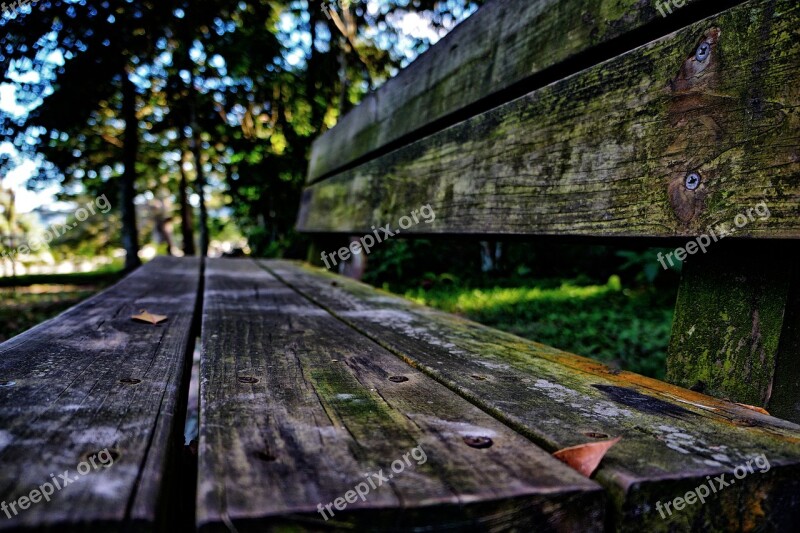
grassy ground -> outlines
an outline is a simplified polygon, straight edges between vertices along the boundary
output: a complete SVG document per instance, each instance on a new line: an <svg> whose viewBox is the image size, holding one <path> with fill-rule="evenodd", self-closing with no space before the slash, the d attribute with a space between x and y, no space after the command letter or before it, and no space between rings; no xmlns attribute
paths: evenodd
<svg viewBox="0 0 800 533"><path fill-rule="evenodd" d="M623 369L662 379L672 319L675 294L670 290L659 290L653 287L634 289L623 288L617 276L612 276L604 286L578 281L546 280L530 281L524 286L511 287L493 286L466 288L447 283L444 279L426 288L420 287L403 291L406 296L420 303L462 315L487 325L578 354L594 358Z"/></svg>
<svg viewBox="0 0 800 533"><path fill-rule="evenodd" d="M49 276L24 276L16 278L0 278L0 343L35 326L40 323L59 314L65 310L101 290L120 277L117 273L102 272L95 274L84 274Z"/></svg>

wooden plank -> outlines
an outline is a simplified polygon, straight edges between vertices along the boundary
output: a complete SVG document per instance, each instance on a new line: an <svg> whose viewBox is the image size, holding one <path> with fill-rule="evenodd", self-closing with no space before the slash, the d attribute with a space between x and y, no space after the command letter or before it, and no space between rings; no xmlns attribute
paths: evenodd
<svg viewBox="0 0 800 533"><path fill-rule="evenodd" d="M609 451L595 477L611 493L613 505L612 525L615 529L642 531L694 530L699 531L781 529L800 519L800 426L691 391L634 374L611 369L599 363L471 322L462 318L426 308L340 276L286 262L272 260L263 264L282 280L421 371L454 390L551 451L601 438L622 436L622 441ZM692 505L662 518L656 504L673 500L706 482L709 476L730 475L736 467L763 455L771 466L767 472L752 474L708 498L704 505Z"/></svg>
<svg viewBox="0 0 800 533"><path fill-rule="evenodd" d="M667 363L667 379L675 384L741 403L769 408L772 414L800 423L800 374L797 369L796 313L800 310L800 302L797 298L800 257L795 243L781 244L746 241L722 244L705 255L695 257L684 264Z"/></svg>
<svg viewBox="0 0 800 533"><path fill-rule="evenodd" d="M664 35L676 23L699 18L722 10L734 2L706 2L687 0L679 9L670 2L643 2L634 0L491 0L374 93L367 96L360 105L340 119L336 127L321 135L313 144L307 181L312 182L340 168L436 123L450 121L450 125L484 101L503 94L523 82L540 86L569 70L575 72L598 62L605 50L620 48L613 41L629 43Z"/></svg>
<svg viewBox="0 0 800 533"><path fill-rule="evenodd" d="M297 228L306 232L372 233L372 225L397 227L403 217L429 204L437 216L433 223L412 224L401 234L562 235L638 237L669 237L697 235L718 224L732 224L736 216L765 200L772 216L766 220L757 219L736 232L737 237L800 238L800 150L800 4L792 0L754 0L535 92L305 189ZM687 176L694 171L702 177L699 186L691 190L686 187ZM709 46L701 62L695 58L702 42Z"/></svg>
<svg viewBox="0 0 800 533"><path fill-rule="evenodd" d="M160 504L169 505L177 485L165 486L165 479L174 479L177 455L183 448L183 421L179 396L185 384L186 355L193 340L192 327L200 279L200 262L195 259L157 258L113 287L0 346L0 500L9 505L0 512L0 529L49 529L91 531L107 531L138 527L150 529L174 519L175 507L166 509L174 516L168 518ZM130 317L143 309L169 317L167 321L156 326L133 321ZM37 503L19 501L48 482L53 492L49 502L36 495ZM80 466L92 453L109 451L95 456L96 470ZM63 472L73 481L68 484L61 476Z"/></svg>
<svg viewBox="0 0 800 533"><path fill-rule="evenodd" d="M212 260L207 264L201 366L201 411L197 519L200 530L263 531L283 528L401 530L422 527L476 528L482 530L602 530L605 496L599 487L447 389L405 363L281 283L250 260ZM369 487L363 499L346 494L382 469L387 483ZM494 442L489 448L468 446L465 437L489 437ZM413 449L419 450L400 474L392 464ZM347 508L324 508L331 503Z"/></svg>
<svg viewBox="0 0 800 533"><path fill-rule="evenodd" d="M775 365L775 375L772 385L772 393L766 407L773 415L800 423L800 367L797 363L797 355L800 351L800 268L795 268L794 275L790 282L791 286L788 295L788 302L786 307L778 352ZM798 250L794 249L790 251L796 266L798 263Z"/></svg>

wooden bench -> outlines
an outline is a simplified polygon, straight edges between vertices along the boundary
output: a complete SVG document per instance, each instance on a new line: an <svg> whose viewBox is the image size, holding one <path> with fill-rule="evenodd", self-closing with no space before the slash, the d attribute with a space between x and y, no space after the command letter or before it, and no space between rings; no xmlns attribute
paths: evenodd
<svg viewBox="0 0 800 533"><path fill-rule="evenodd" d="M320 238L324 252L328 236L364 236L430 205L436 220L403 228L401 236L452 235L605 239L681 245L766 200L771 214L689 258L683 274L665 384L421 306L315 267L287 261L156 259L107 291L0 346L0 530L156 531L195 527L201 531L334 530L637 530L678 531L787 530L800 520L800 385L794 360L798 347L797 212L800 169L798 9L794 0L733 2L690 1L663 19L658 8L629 0L493 0L316 141L297 227ZM589 479L551 456L558 449L621 437ZM194 338L199 337L199 441L186 448L185 436ZM167 317L156 325L130 319L143 310ZM50 491L63 473L76 481ZM766 408L778 418L742 404Z"/></svg>
<svg viewBox="0 0 800 533"><path fill-rule="evenodd" d="M183 430L191 352L197 330L194 326L199 308L200 259L158 259L108 290L85 301L57 317L0 345L0 529L118 531L176 524L169 512L184 504L180 497L184 488ZM156 326L130 320L144 309L168 316L166 323Z"/></svg>

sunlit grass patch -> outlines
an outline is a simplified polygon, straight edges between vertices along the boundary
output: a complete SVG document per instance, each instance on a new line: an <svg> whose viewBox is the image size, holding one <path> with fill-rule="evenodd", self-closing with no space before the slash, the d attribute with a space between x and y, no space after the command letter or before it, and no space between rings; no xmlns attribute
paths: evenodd
<svg viewBox="0 0 800 533"><path fill-rule="evenodd" d="M103 280L94 285L35 284L21 287L0 287L0 343L37 325L53 317L94 294L111 282L107 280Z"/></svg>
<svg viewBox="0 0 800 533"><path fill-rule="evenodd" d="M655 377L663 377L666 355L672 321L674 301L663 294L649 288L636 290L624 288L618 276L611 276L606 284L584 284L573 281L541 280L522 287L493 287L467 288L450 285L437 285L427 290L416 288L405 293L407 297L419 303L462 315L487 325L584 356L592 357L617 367Z"/></svg>
<svg viewBox="0 0 800 533"><path fill-rule="evenodd" d="M618 276L612 276L606 285L594 285L582 286L568 282L562 283L558 288L535 287L504 287L467 289L462 291L426 292L420 289L407 293L406 296L419 303L438 307L451 312L462 313L490 313L494 311L501 311L505 308L533 302L565 302L595 298L603 296L611 292L617 292L622 290L621 283Z"/></svg>

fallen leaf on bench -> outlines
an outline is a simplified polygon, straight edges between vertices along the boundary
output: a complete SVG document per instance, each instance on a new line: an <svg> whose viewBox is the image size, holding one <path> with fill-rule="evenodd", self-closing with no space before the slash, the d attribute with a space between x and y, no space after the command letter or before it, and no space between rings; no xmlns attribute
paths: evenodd
<svg viewBox="0 0 800 533"><path fill-rule="evenodd" d="M141 310L139 315L135 315L131 317L134 321L135 320L148 323L155 325L168 319L168 317L163 315L152 314L145 310Z"/></svg>
<svg viewBox="0 0 800 533"><path fill-rule="evenodd" d="M760 407L745 404L736 402L733 402L737 405L757 412L766 415L771 416L769 412L766 410Z"/></svg>
<svg viewBox="0 0 800 533"><path fill-rule="evenodd" d="M611 447L621 440L621 436L611 440L599 442L594 442L570 447L554 452L553 456L560 460L587 477L589 477L596 469L604 456Z"/></svg>

